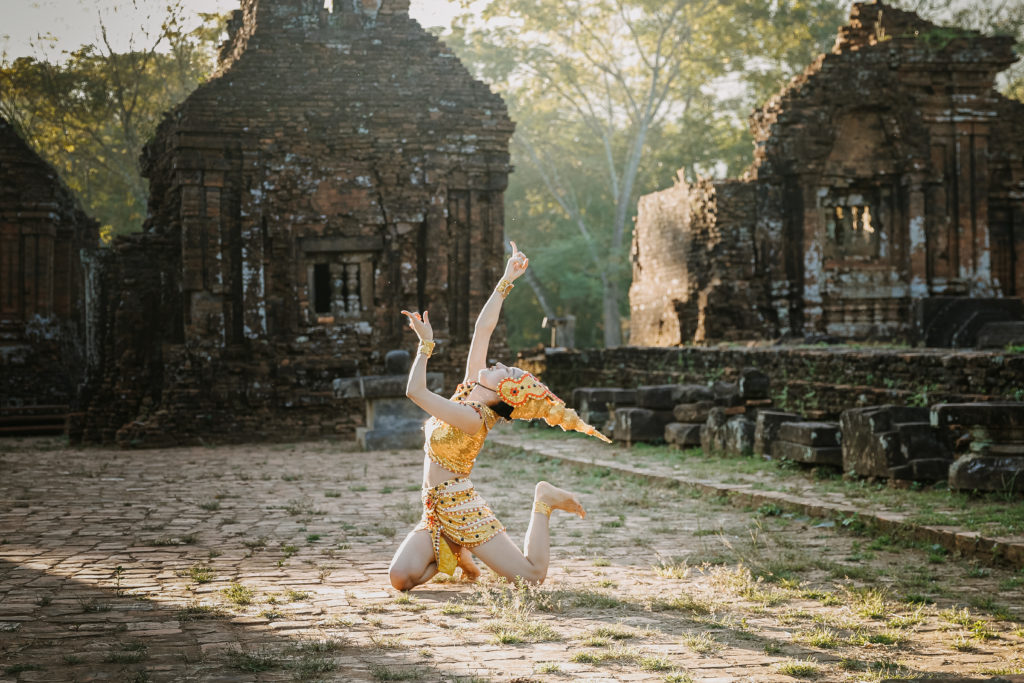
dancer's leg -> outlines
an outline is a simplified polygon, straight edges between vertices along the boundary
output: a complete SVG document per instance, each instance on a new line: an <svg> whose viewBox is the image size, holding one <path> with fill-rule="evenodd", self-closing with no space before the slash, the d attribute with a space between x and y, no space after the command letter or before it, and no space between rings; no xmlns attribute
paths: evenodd
<svg viewBox="0 0 1024 683"><path fill-rule="evenodd" d="M438 572L434 556L430 533L423 528L409 533L400 546L392 560L389 569L389 578L393 587L399 590L409 590L430 580Z"/></svg>
<svg viewBox="0 0 1024 683"><path fill-rule="evenodd" d="M506 533L502 533L473 549L473 553L498 574L510 580L521 579L529 583L538 584L542 583L546 577L549 564L549 520L547 515L534 511L526 535L523 552L516 547ZM552 508L571 512L585 518L585 512L575 495L542 481L536 485L534 501L544 502Z"/></svg>

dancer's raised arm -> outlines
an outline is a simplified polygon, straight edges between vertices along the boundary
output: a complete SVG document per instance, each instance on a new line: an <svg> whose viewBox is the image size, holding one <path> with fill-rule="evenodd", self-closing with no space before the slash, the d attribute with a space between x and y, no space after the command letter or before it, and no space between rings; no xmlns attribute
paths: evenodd
<svg viewBox="0 0 1024 683"><path fill-rule="evenodd" d="M478 432L483 422L478 412L469 406L436 395L427 388L426 379L426 366L435 344L428 313L411 312L403 310L402 314L408 316L412 328L420 340L412 365L407 383L406 396L431 415L469 434Z"/></svg>
<svg viewBox="0 0 1024 683"><path fill-rule="evenodd" d="M520 251L514 242L510 241L513 253L506 265L503 277L493 291L478 315L468 356L464 382L476 379L479 372L487 366L487 355L490 339L498 321L503 301L513 286L513 282L525 272L528 266L528 258Z"/></svg>

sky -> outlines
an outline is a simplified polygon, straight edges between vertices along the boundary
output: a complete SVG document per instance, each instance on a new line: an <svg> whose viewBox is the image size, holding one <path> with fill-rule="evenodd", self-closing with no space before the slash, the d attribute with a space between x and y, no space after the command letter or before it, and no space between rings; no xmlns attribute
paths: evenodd
<svg viewBox="0 0 1024 683"><path fill-rule="evenodd" d="M127 49L129 36L141 26L147 24L145 11L131 11L131 0L0 0L0 48L10 59L22 56L41 56L40 50L32 46L40 34L51 34L57 41L41 52L69 50L98 39L99 14L102 14L114 47L119 51ZM448 26L459 10L459 2L446 0L411 0L410 15L425 26ZM240 7L240 0L183 0L183 5L189 14L208 13L224 13ZM158 8L163 4L157 0L139 0L139 4L147 8ZM147 22L153 31L159 30L159 19ZM116 5L123 8L117 12L111 11Z"/></svg>

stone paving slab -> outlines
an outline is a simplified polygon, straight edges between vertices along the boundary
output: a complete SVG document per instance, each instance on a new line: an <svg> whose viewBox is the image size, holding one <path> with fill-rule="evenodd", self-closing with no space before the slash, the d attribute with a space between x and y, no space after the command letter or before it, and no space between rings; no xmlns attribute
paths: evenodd
<svg viewBox="0 0 1024 683"><path fill-rule="evenodd" d="M1024 575L952 561L933 566L923 552L890 547L867 552L856 539L797 516L759 517L682 489L571 468L535 455L503 456L498 448L484 451L473 479L518 542L529 520L533 484L542 477L577 490L590 512L584 521L556 513L552 527L552 567L544 588L521 591L496 583L433 582L404 595L389 588L386 564L418 516L422 454L415 451L349 452L335 442L131 451L68 449L57 440L0 440L0 681L283 681L287 680L568 681L796 680L784 668L794 662L814 667L820 680L879 680L884 673L944 675L1024 670ZM814 630L827 627L843 637L829 648L810 643ZM875 590L883 617L865 617L855 610ZM910 589L935 602L920 605L895 599Z"/></svg>
<svg viewBox="0 0 1024 683"><path fill-rule="evenodd" d="M491 441L495 444L580 467L606 469L618 473L654 481L670 482L712 495L725 495L741 507L758 507L762 505L776 505L817 518L833 519L847 519L855 515L862 521L873 524L880 532L900 534L925 542L935 544L964 556L1005 563L1018 568L1024 568L1024 534L991 536L955 527L918 524L911 521L907 513L866 507L837 494L823 495L813 491L803 491L798 496L779 491L758 490L748 483L728 483L722 479L697 478L681 473L674 467L645 460L624 447L594 448L589 444L575 440L526 437L521 430L507 430L491 435ZM1021 506L1010 501L1007 506Z"/></svg>

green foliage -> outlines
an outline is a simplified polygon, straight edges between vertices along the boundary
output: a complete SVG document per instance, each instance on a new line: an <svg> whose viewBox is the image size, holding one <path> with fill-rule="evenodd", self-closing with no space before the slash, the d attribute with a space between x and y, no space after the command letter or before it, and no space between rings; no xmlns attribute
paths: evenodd
<svg viewBox="0 0 1024 683"><path fill-rule="evenodd" d="M698 174L738 173L751 160L751 140L746 123L747 113L827 47L846 10L841 0L785 0L775 3L746 3L729 0L677 0L673 2L586 0L488 0L480 18L467 13L444 38L471 70L500 89L518 126L512 149L515 171L506 194L506 226L509 236L526 249L551 310L543 311L538 301L516 296L508 301L511 347L522 348L546 341L547 333L539 328L541 315L576 315L578 347L618 344L620 320L628 311L627 289L631 274L628 250L638 197L671 184L678 174L692 181Z"/></svg>
<svg viewBox="0 0 1024 683"><path fill-rule="evenodd" d="M40 56L9 59L6 54L0 57L0 112L44 159L53 164L69 187L79 196L86 211L102 223L101 233L108 242L113 233L126 233L141 229L149 193L138 162L144 144L150 139L163 115L208 77L214 67L214 50L222 31L223 17L202 13L202 25L191 31L184 30L185 14L181 0L173 0L164 8L160 31L152 36L143 30L134 37L149 44L124 53L115 52L106 39L105 27L102 40L54 55L41 56L47 47L42 43L36 46Z"/></svg>

